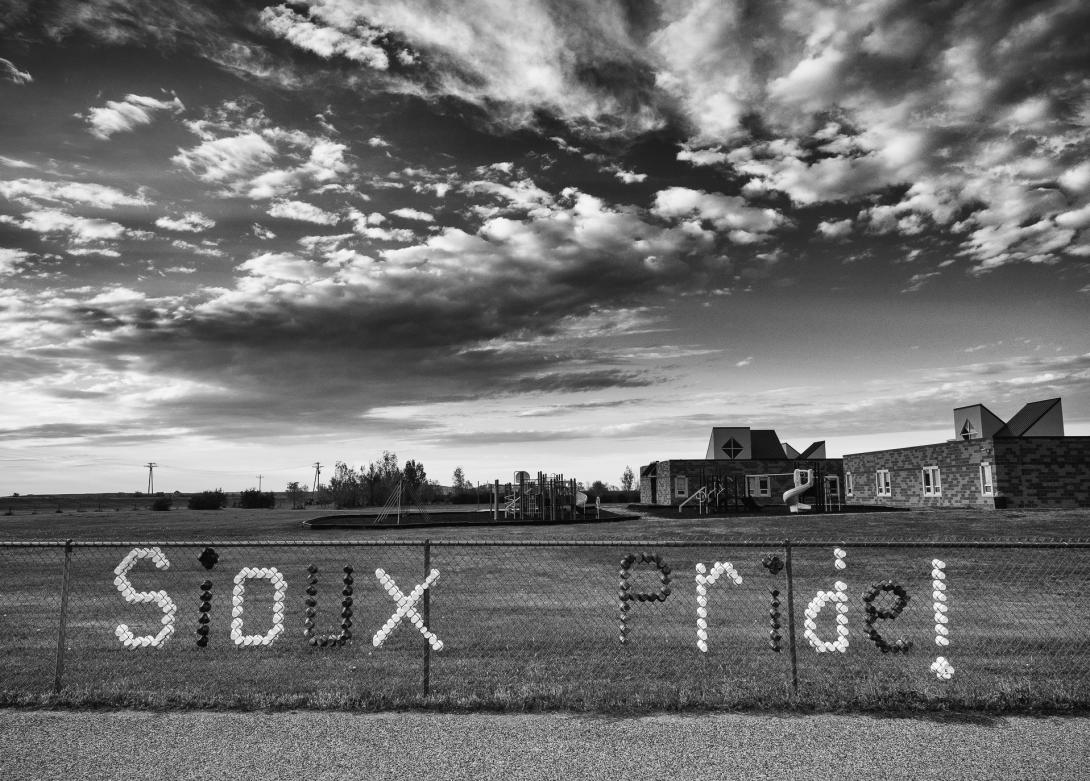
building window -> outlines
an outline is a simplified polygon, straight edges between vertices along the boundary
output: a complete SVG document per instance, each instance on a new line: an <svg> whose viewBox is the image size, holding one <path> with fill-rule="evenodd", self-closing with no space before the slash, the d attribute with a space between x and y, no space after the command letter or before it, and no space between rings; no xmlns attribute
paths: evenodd
<svg viewBox="0 0 1090 781"><path fill-rule="evenodd" d="M875 476L876 488L876 495L888 497L891 496L891 482L889 470L885 469L876 470Z"/></svg>
<svg viewBox="0 0 1090 781"><path fill-rule="evenodd" d="M967 441L974 438L979 438L979 434L976 430L971 421L967 420L961 430L960 435L962 439Z"/></svg>
<svg viewBox="0 0 1090 781"><path fill-rule="evenodd" d="M992 465L987 462L982 462L980 465L980 474L981 492L983 496L995 496Z"/></svg>
<svg viewBox="0 0 1090 781"><path fill-rule="evenodd" d="M688 484L687 477L683 476L675 477L675 495L679 497L683 497L688 495Z"/></svg>
<svg viewBox="0 0 1090 781"><path fill-rule="evenodd" d="M854 497L854 489L853 474L850 472L845 472L845 488L847 497Z"/></svg>
<svg viewBox="0 0 1090 781"><path fill-rule="evenodd" d="M770 477L767 475L747 475L747 493L749 496L762 497L771 497Z"/></svg>
<svg viewBox="0 0 1090 781"><path fill-rule="evenodd" d="M936 466L923 467L922 474L922 487L924 496L941 496L941 484L940 469Z"/></svg>

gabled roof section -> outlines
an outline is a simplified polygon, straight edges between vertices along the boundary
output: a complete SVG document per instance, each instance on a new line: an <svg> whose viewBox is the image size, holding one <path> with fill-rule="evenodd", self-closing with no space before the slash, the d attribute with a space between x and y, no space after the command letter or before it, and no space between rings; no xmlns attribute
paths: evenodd
<svg viewBox="0 0 1090 781"><path fill-rule="evenodd" d="M655 477L657 474L657 466L658 462L656 461L644 466L640 467L640 477Z"/></svg>
<svg viewBox="0 0 1090 781"><path fill-rule="evenodd" d="M781 443L786 456L790 459L794 459L799 457L799 452L792 446L789 443L783 442Z"/></svg>
<svg viewBox="0 0 1090 781"><path fill-rule="evenodd" d="M786 460L787 456L781 444L777 434L774 430L755 430L751 430L752 454L752 459L777 459Z"/></svg>
<svg viewBox="0 0 1090 781"><path fill-rule="evenodd" d="M975 404L953 409L955 439L967 440L984 438L983 439L995 437L1005 424L1003 420L982 404Z"/></svg>
<svg viewBox="0 0 1090 781"><path fill-rule="evenodd" d="M1013 438L1033 436L1063 436L1063 424L1061 398L1056 398L1028 403L997 432L995 436Z"/></svg>
<svg viewBox="0 0 1090 781"><path fill-rule="evenodd" d="M812 443L808 448L798 455L798 459L826 459L826 442L823 440Z"/></svg>

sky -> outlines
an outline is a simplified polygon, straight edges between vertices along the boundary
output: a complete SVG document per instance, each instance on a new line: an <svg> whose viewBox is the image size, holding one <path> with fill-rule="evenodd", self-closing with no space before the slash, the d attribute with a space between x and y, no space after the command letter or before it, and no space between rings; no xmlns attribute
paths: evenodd
<svg viewBox="0 0 1090 781"><path fill-rule="evenodd" d="M273 488L313 480L313 464L363 466L388 450L423 463L429 478L447 484L456 465L473 481L508 480L517 469L619 484L623 469L666 458L702 458L712 425L772 428L798 449L824 438L832 455L951 439L953 407L982 402L1006 420L1028 401L1062 396L1067 433L1090 435L1090 8L1085 2L862 0L675 0L307 0L291 3L130 0L0 2L0 494L144 490L151 461L158 490Z"/></svg>

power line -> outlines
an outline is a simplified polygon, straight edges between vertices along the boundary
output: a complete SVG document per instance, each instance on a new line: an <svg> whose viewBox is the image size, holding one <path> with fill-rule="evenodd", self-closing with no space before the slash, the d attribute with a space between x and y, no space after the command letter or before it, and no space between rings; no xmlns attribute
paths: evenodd
<svg viewBox="0 0 1090 781"><path fill-rule="evenodd" d="M148 479L148 485L147 494L151 496L154 492L153 470L158 465L154 462L150 462L146 464L149 472Z"/></svg>
<svg viewBox="0 0 1090 781"><path fill-rule="evenodd" d="M317 492L320 482L320 477L321 463L315 462L313 466L315 467L315 473L313 485L312 492Z"/></svg>

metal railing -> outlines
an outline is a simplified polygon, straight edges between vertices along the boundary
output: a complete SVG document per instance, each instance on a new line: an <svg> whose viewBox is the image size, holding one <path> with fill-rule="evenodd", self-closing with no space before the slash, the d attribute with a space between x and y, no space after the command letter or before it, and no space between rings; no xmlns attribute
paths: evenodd
<svg viewBox="0 0 1090 781"><path fill-rule="evenodd" d="M430 703L511 707L705 706L759 704L1090 704L1090 543L1039 542L543 541L347 541L69 542L0 542L0 694L5 702L60 700L232 705L299 704L371 707Z"/></svg>

